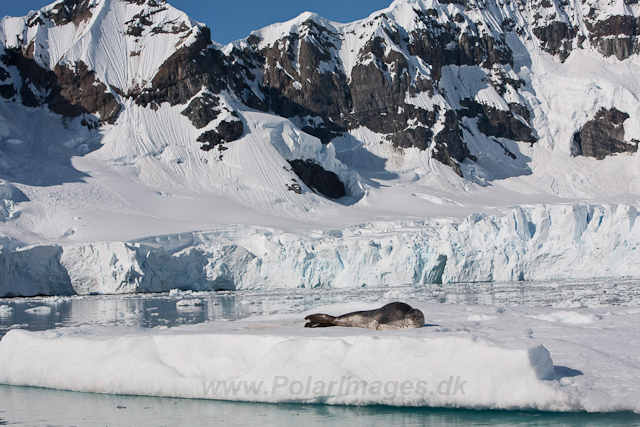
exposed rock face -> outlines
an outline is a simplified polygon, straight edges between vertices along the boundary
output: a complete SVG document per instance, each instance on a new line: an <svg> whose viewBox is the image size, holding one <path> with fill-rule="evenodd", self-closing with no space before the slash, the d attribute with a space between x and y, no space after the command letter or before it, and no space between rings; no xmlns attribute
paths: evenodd
<svg viewBox="0 0 640 427"><path fill-rule="evenodd" d="M164 63L147 90L129 88L128 96L134 97L139 105L168 102L172 105L184 104L204 88L213 94L229 88L252 108L272 111L282 116L299 118L303 130L326 143L343 132L362 126L385 135L397 147L431 150L431 156L462 174L458 163L472 157L466 145L459 125L465 118L476 119L477 129L485 135L533 143L536 139L529 123L529 109L524 103L510 102L508 111L469 99L461 100L462 110L455 111L442 104L429 109L406 103L407 96L424 93L437 97L443 68L452 65L494 69L487 79L500 95L518 89L521 83L506 74L513 63L513 54L506 42L505 33L522 31L510 18L504 18L499 33L487 31L464 13L470 6L464 2L455 3L461 10L443 22L440 10L413 8L421 28L406 34L385 14L380 14L369 24L385 29L364 43L350 72L336 58L336 53L344 39L343 35L314 15L299 24L296 30L282 36L277 43L264 46L260 37L250 36L244 46L234 46L227 56L212 48L208 30L203 27L195 43L180 49ZM564 61L577 44L578 33L574 27L553 17L565 7L546 0L533 5L538 10L532 31L546 51ZM614 16L605 21L586 18L590 41L604 54L625 58L634 50L637 22L630 16ZM199 130L219 116L216 95L206 95L193 100L183 112ZM205 150L236 139L243 134L242 122L221 122L217 129L204 132L198 139ZM139 36L151 23L151 15L161 10L162 3L153 3L160 8L134 16L129 22L128 35ZM410 58L418 58L431 66L427 74L416 72ZM81 0L74 8L78 18L90 12ZM178 25L174 27L153 28L155 32L188 31ZM144 0L126 0L141 5Z"/></svg>
<svg viewBox="0 0 640 427"><path fill-rule="evenodd" d="M63 0L54 6L49 12L44 15L47 18L52 20L57 26L73 23L77 26L82 22L88 20L92 17L92 10L94 7L89 0Z"/></svg>
<svg viewBox="0 0 640 427"><path fill-rule="evenodd" d="M318 116L323 120L321 126L308 126L303 129L327 142L334 136L347 129L347 123L343 115L345 111L349 112L352 108L350 95L346 77L340 69L330 65L334 59L332 52L337 42L338 35L310 19L303 22L301 26L306 35L302 37L298 34L292 33L284 37L281 42L260 52L264 65L264 77L263 84L269 97L270 108L279 115L286 117Z"/></svg>
<svg viewBox="0 0 640 427"><path fill-rule="evenodd" d="M228 121L224 120L217 126L217 130L225 142L229 142L234 141L238 139L243 135L244 129L243 123L240 121Z"/></svg>
<svg viewBox="0 0 640 427"><path fill-rule="evenodd" d="M531 128L513 115L512 111L501 110L485 105L483 108L484 114L480 119L478 123L479 130L486 135L500 137L513 140L533 143L537 140L532 134Z"/></svg>
<svg viewBox="0 0 640 427"><path fill-rule="evenodd" d="M457 117L453 110L449 110L445 112L444 129L436 135L434 139L435 143L435 147L432 153L432 157L444 164L451 166L458 175L463 176L459 165L464 159L469 158L476 159L470 153L467 147L462 140L462 131L459 129Z"/></svg>
<svg viewBox="0 0 640 427"><path fill-rule="evenodd" d="M50 79L50 72L39 66L32 57L33 51L32 45L31 45L24 54L16 49L7 49L4 54L0 59L6 66L13 67L17 70L22 81L19 92L23 104L29 107L37 107L41 105L44 100L44 96L49 85Z"/></svg>
<svg viewBox="0 0 640 427"><path fill-rule="evenodd" d="M8 50L0 59L6 66L15 66L22 80L20 94L23 104L30 107L38 107L46 104L50 110L65 117L77 117L83 114L99 114L101 123L114 123L122 107L105 84L97 80L94 73L81 61L74 65L57 65L53 71L48 71L40 66L31 56L32 46L27 51L23 53L16 50ZM7 95L15 94L15 88L6 88Z"/></svg>
<svg viewBox="0 0 640 427"><path fill-rule="evenodd" d="M326 143L342 132L362 127L384 135L396 147L430 150L433 158L452 167L462 176L458 162L474 158L468 150L459 126L465 115L460 115L442 100L457 94L446 94L440 87L444 67L455 66L477 67L483 70L493 70L484 77L501 95L518 90L522 83L509 71L513 65L513 54L507 44L505 35L485 30L465 16L464 9L469 6L463 1L459 7L460 12L445 18L442 11L412 6L418 28L407 33L392 19L383 13L361 25L373 28L359 37L361 47L350 70L336 55L347 36L322 19L312 15L275 42L266 42L257 35L250 36L243 48L254 60L254 68L263 68L264 80L260 82L273 112L286 117L299 117L303 131L318 137ZM480 131L489 135L531 142L536 140L530 127L516 116L530 113L528 107L518 101L506 112L482 104L479 114L472 116L480 121ZM433 106L413 104L407 100L412 97L430 98Z"/></svg>
<svg viewBox="0 0 640 427"><path fill-rule="evenodd" d="M161 66L151 83L151 88L142 91L130 90L128 94L140 105L168 102L172 105L184 104L203 90L207 90L202 95L192 100L182 114L188 117L196 128L201 129L219 116L219 98L215 94L232 87L243 92L247 89L246 83L238 77L230 78L238 68L229 62L218 49L209 49L211 42L209 29L204 27L197 36L197 40L191 45L180 48ZM205 144L200 148L207 152L218 145L238 139L244 132L243 124L240 120L221 121L215 130L209 130L198 136L197 141ZM253 105L260 106L259 101L253 101Z"/></svg>
<svg viewBox="0 0 640 427"><path fill-rule="evenodd" d="M159 104L168 101L172 106L186 103L204 88L215 94L226 88L225 75L225 65L221 51L207 48L211 42L209 30L205 27L197 36L197 40L190 45L180 48L163 64L151 82L151 87L142 91L130 89L127 95L134 98L139 105L145 106L154 101Z"/></svg>
<svg viewBox="0 0 640 427"><path fill-rule="evenodd" d="M151 82L151 87L143 89L133 88L128 89L127 96L134 98L137 104L145 106L152 102L158 103L169 102L172 106L186 103L203 89L212 94L218 94L222 91L228 89L236 94L250 107L262 110L268 109L265 103L251 91L250 83L256 78L245 64L255 62L255 58L249 53L234 49L230 55L226 57L220 50L209 47L212 43L209 28L203 27L198 29L195 42L180 48L163 63ZM179 33L184 32L183 39L191 36L191 30L181 27L174 29Z"/></svg>
<svg viewBox="0 0 640 427"><path fill-rule="evenodd" d="M576 36L576 33L570 25L564 22L553 21L548 25L541 27L537 27L533 29L533 33L541 42L543 49L552 55L559 57L562 62L564 62L571 52L573 41Z"/></svg>
<svg viewBox="0 0 640 427"><path fill-rule="evenodd" d="M620 60L626 59L631 55L640 52L638 41L638 20L632 16L612 16L603 21L589 22L586 23L588 29L591 33L589 36L591 43L596 46L601 53L606 57L615 56Z"/></svg>
<svg viewBox="0 0 640 427"><path fill-rule="evenodd" d="M510 110L503 110L490 106L481 104L469 98L464 98L460 103L462 108L458 111L459 115L471 118L477 118L478 130L488 136L494 136L513 140L533 143L538 140L532 135L532 129L524 122L515 116L514 113L520 115L522 119L529 118L529 111L523 106L519 104L513 104Z"/></svg>
<svg viewBox="0 0 640 427"><path fill-rule="evenodd" d="M67 117L76 117L83 114L98 114L102 123L115 123L121 108L115 95L132 98L137 104L154 108L165 101L173 106L190 102L183 112L199 130L218 118L221 113L218 94L224 90L240 93L243 100L255 108L266 109L263 101L256 95L249 95L247 81L256 78L240 59L234 60L227 58L220 50L213 48L209 30L205 27L190 27L183 21L156 19L156 15L167 11L169 7L164 0L117 0L145 7L125 22L124 37L137 38L146 35L152 37L159 34L175 34L180 36L175 52L162 64L149 84L143 88L136 86L120 88L110 87L97 79L94 72L81 61L74 63L63 61L50 70L45 69L34 60L34 41L22 48L6 49L1 62L8 67L14 67L23 81L18 85L1 85L0 95L7 99L15 95L19 86L20 101L26 106L35 107L46 105L54 112ZM63 0L47 12L36 12L29 21L29 26L66 25L79 25L92 17L95 3L88 0ZM203 133L198 140L207 144L204 149L239 138L244 132L242 121L231 119L219 123L217 128ZM185 45L181 44L195 34L195 41ZM0 76L10 74L3 67ZM131 52L131 56L139 56L141 52ZM193 97L202 92L201 97Z"/></svg>
<svg viewBox="0 0 640 427"><path fill-rule="evenodd" d="M329 198L337 199L346 195L345 186L336 174L330 171L326 171L322 166L311 160L291 160L289 162L295 174L310 188ZM299 187L293 185L289 188L293 191L300 191Z"/></svg>
<svg viewBox="0 0 640 427"><path fill-rule="evenodd" d="M596 1L591 5L588 13L580 20L575 14L572 5L568 2L555 2L544 0L536 7L535 19L532 30L541 43L541 47L564 62L574 49L586 47L586 40L605 57L615 56L620 60L627 59L630 55L640 52L640 47L638 41L638 19L633 16L629 6L632 2L627 1L623 6L622 10L618 9L613 13L619 13L626 10L626 14L609 14Z"/></svg>
<svg viewBox="0 0 640 427"><path fill-rule="evenodd" d="M10 76L10 75L7 70L3 67L0 66L0 81L3 82L7 80Z"/></svg>
<svg viewBox="0 0 640 427"><path fill-rule="evenodd" d="M1 85L0 83L0 95L2 98L9 99L13 98L17 93L13 85L8 85L10 84Z"/></svg>
<svg viewBox="0 0 640 427"><path fill-rule="evenodd" d="M0 95L2 98L9 99L13 98L17 93L16 89L14 87L11 83L1 83L6 81L10 78L10 74L4 67L0 66Z"/></svg>
<svg viewBox="0 0 640 427"><path fill-rule="evenodd" d="M99 113L101 122L113 124L115 122L122 107L114 96L103 83L97 81L93 72L89 71L87 67L83 62L79 62L73 70L68 67L57 65L51 77L50 88L50 94L45 101L48 105L50 110L66 117L77 117L83 114L92 113Z"/></svg>
<svg viewBox="0 0 640 427"><path fill-rule="evenodd" d="M198 142L204 143L200 148L204 151L209 151L217 146L221 145L225 142L222 137L217 131L213 130L203 132L197 139L197 143Z"/></svg>
<svg viewBox="0 0 640 427"><path fill-rule="evenodd" d="M432 129L438 118L438 109L427 110L405 103L406 94L414 87L408 72L409 65L405 56L392 48L387 55L385 51L393 42L377 37L365 45L358 55L364 60L352 69L350 86L354 107L354 118L353 127L364 126L376 132L389 135L394 146L402 148L416 147L422 150L427 150L432 141L433 135ZM420 82L428 89L430 83ZM416 126L408 126L411 121Z"/></svg>
<svg viewBox="0 0 640 427"><path fill-rule="evenodd" d="M156 11L151 11L147 12L141 12L133 16L133 18L127 22L128 26L126 34L131 36L138 37L142 36L144 31L144 27L153 25L153 22L148 18ZM138 0L136 1L127 1L130 3L134 3L139 5L144 4L144 0Z"/></svg>
<svg viewBox="0 0 640 427"><path fill-rule="evenodd" d="M259 76L263 74L264 59L248 48L240 49L234 46L231 51L225 58L226 63L225 66L226 80L229 87L245 105L256 110L269 111L268 101L265 88L258 83L260 79ZM246 40L252 40L251 36Z"/></svg>
<svg viewBox="0 0 640 427"><path fill-rule="evenodd" d="M205 92L202 96L193 99L187 108L181 112L182 114L188 117L196 128L201 129L217 118L220 112L217 108L219 105L219 97Z"/></svg>
<svg viewBox="0 0 640 427"><path fill-rule="evenodd" d="M628 114L614 108L609 110L601 109L592 120L586 123L579 132L574 135L574 142L576 145L577 153L589 157L594 157L599 160L603 159L607 156L615 153L630 152L636 152L638 149L638 141L629 143L625 142L625 134L623 125L624 121L630 118Z"/></svg>
<svg viewBox="0 0 640 427"><path fill-rule="evenodd" d="M291 184L287 184L287 189L297 194L302 194L302 189L299 183L294 179L292 179L292 183Z"/></svg>
<svg viewBox="0 0 640 427"><path fill-rule="evenodd" d="M244 132L244 127L242 122L238 120L236 121L225 121L220 122L220 123L215 130L206 131L197 138L197 141L204 143L200 148L204 151L209 151L215 147L223 144L226 142L231 142L240 138Z"/></svg>
<svg viewBox="0 0 640 427"><path fill-rule="evenodd" d="M428 26L428 30L417 31L411 34L414 41L408 46L409 53L419 57L434 67L433 80L439 80L441 67L448 65L481 65L486 68L490 68L495 64L513 64L512 52L506 44L503 38L495 38L488 34L479 35L469 32L463 32L462 27L467 25L466 19L456 22L457 26L439 24L431 15L421 17L422 21Z"/></svg>

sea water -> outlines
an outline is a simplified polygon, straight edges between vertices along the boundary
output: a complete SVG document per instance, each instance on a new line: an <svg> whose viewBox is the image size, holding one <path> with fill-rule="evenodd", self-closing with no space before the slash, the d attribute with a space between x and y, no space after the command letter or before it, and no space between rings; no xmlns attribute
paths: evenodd
<svg viewBox="0 0 640 427"><path fill-rule="evenodd" d="M640 305L638 281L622 280L609 282L541 283L501 283L411 286L394 288L337 290L329 289L302 289L281 291L203 292L174 291L170 294L151 294L0 299L0 306L6 306L0 315L0 338L9 330L17 328L35 331L92 324L132 326L147 328L161 328L212 321L231 321L253 315L302 312L323 305L353 301L386 302L397 300L409 302L429 302L515 306L541 306L581 304L591 306ZM569 426L640 425L640 415L626 413L606 414L561 414L534 412L483 411L423 408L353 407L320 405L258 404L128 396L115 396L20 387L0 386L0 424L41 425L200 425L204 424L257 425L318 425L323 424L356 426L385 425L427 425L450 426L456 425L537 426L550 425Z"/></svg>
<svg viewBox="0 0 640 427"><path fill-rule="evenodd" d="M292 404L269 404L128 396L121 396L79 393L35 388L0 386L0 425L50 426L54 425L69 426L190 426L208 425L249 426L347 426L351 427L394 426L551 426L565 427L626 426L640 425L640 415L626 413L604 414L525 412L517 411L485 411L419 408L403 408L379 406L360 407Z"/></svg>

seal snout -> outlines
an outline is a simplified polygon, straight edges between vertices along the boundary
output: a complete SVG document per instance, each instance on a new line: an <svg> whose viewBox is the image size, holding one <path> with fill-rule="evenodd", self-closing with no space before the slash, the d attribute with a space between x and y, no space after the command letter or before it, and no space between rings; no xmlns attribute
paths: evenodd
<svg viewBox="0 0 640 427"><path fill-rule="evenodd" d="M305 317L305 319L309 322L305 324L305 327L324 327L337 326L336 322L335 324L336 317L324 314L313 314Z"/></svg>
<svg viewBox="0 0 640 427"><path fill-rule="evenodd" d="M421 310L417 309L411 309L407 314L407 323L408 323L410 327L421 327L425 325L425 319L424 315Z"/></svg>

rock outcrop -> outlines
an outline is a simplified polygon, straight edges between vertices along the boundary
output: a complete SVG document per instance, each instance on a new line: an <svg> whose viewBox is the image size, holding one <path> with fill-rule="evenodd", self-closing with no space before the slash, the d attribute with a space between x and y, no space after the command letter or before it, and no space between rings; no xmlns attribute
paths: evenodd
<svg viewBox="0 0 640 427"><path fill-rule="evenodd" d="M102 122L111 124L115 122L121 109L121 105L104 83L98 81L93 72L82 62L78 62L72 70L69 66L56 65L48 85L49 93L45 101L50 110L65 117L77 117L84 114L98 114Z"/></svg>
<svg viewBox="0 0 640 427"><path fill-rule="evenodd" d="M612 154L626 152L637 152L638 148L638 141L626 142L623 123L629 118L629 115L614 108L608 110L603 108L596 114L594 118L585 124L574 136L575 154L591 157L601 160L607 156Z"/></svg>
<svg viewBox="0 0 640 427"><path fill-rule="evenodd" d="M190 119L193 125L199 130L217 118L220 112L217 108L219 105L219 97L206 93L205 93L200 96L195 98L191 101L186 109L182 111L182 114Z"/></svg>
<svg viewBox="0 0 640 427"><path fill-rule="evenodd" d="M110 87L97 79L94 72L88 69L87 65L81 61L74 64L59 64L52 70L47 70L38 64L33 57L33 44L25 52L15 49L9 49L0 57L0 61L7 67L15 67L21 78L19 95L23 104L29 107L39 107L45 105L52 111L63 116L72 118L87 114L98 114L101 123L114 123L118 116L121 106ZM5 98L9 98L18 93L14 85L7 84L2 91L6 94Z"/></svg>
<svg viewBox="0 0 640 427"><path fill-rule="evenodd" d="M632 16L625 16L617 15L611 16L604 20L592 22L587 21L586 25L590 33L589 38L591 43L606 57L614 56L619 60L624 60L633 54L640 53L640 47L638 39L638 19Z"/></svg>
<svg viewBox="0 0 640 427"><path fill-rule="evenodd" d="M346 195L346 193L344 185L337 175L333 172L325 170L322 166L310 159L305 160L299 159L289 161L293 171L308 187L329 198L333 199L337 199ZM293 191L300 192L300 187L294 184L289 188Z"/></svg>
<svg viewBox="0 0 640 427"><path fill-rule="evenodd" d="M234 141L242 137L244 131L244 127L242 122L238 120L234 120L228 121L224 120L219 123L215 130L209 130L202 133L196 140L204 144L200 147L204 151L209 151L217 146L225 143Z"/></svg>

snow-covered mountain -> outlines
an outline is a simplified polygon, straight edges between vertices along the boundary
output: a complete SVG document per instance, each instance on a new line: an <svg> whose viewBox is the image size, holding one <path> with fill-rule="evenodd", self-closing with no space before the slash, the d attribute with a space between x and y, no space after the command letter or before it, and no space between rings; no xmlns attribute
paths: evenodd
<svg viewBox="0 0 640 427"><path fill-rule="evenodd" d="M236 224L257 227L249 239L230 239L257 259L276 247L266 230L277 229L299 241L316 232L335 234L366 223L407 224L446 216L457 225L473 213L507 215L515 205L588 203L587 208L548 209L571 216L567 223L580 223L575 210L629 212L621 217L630 234L622 236L625 258L636 249L635 207L640 199L640 121L639 4L626 0L540 1L399 0L365 19L344 25L310 13L253 32L248 38L223 46L211 41L208 29L161 0L62 0L20 18L5 17L0 23L0 248L4 266L24 265L38 251L46 251L50 273L71 276L59 257L66 245L90 245L105 241L126 242L161 235L181 236L195 231L228 229ZM528 261L501 272L480 269L439 274L440 280L497 280L542 277L522 270L540 265ZM579 240L559 257L578 256L588 265L588 244ZM588 270L593 276L636 275L622 264L606 271ZM0 294L11 292L20 272L3 272ZM117 284L96 288L102 292L114 291L136 281L123 273ZM460 256L455 265L465 265L464 254L448 248L431 260L437 270L439 256ZM331 276L319 281L300 280L298 285L331 286ZM555 236L548 236L533 252L542 257ZM230 270L228 287L240 286L239 272ZM180 287L189 287L194 276L178 274ZM411 245L430 245L429 233L424 233ZM571 268L561 275L551 268L553 278L571 277ZM29 244L42 245L22 253L12 252ZM214 249L202 253L211 267ZM375 274L367 285L387 283ZM426 272L414 280L433 280ZM217 286L204 280L199 288ZM487 229L473 237L492 235ZM609 243L621 241L614 232ZM155 239L166 249L166 238Z"/></svg>

